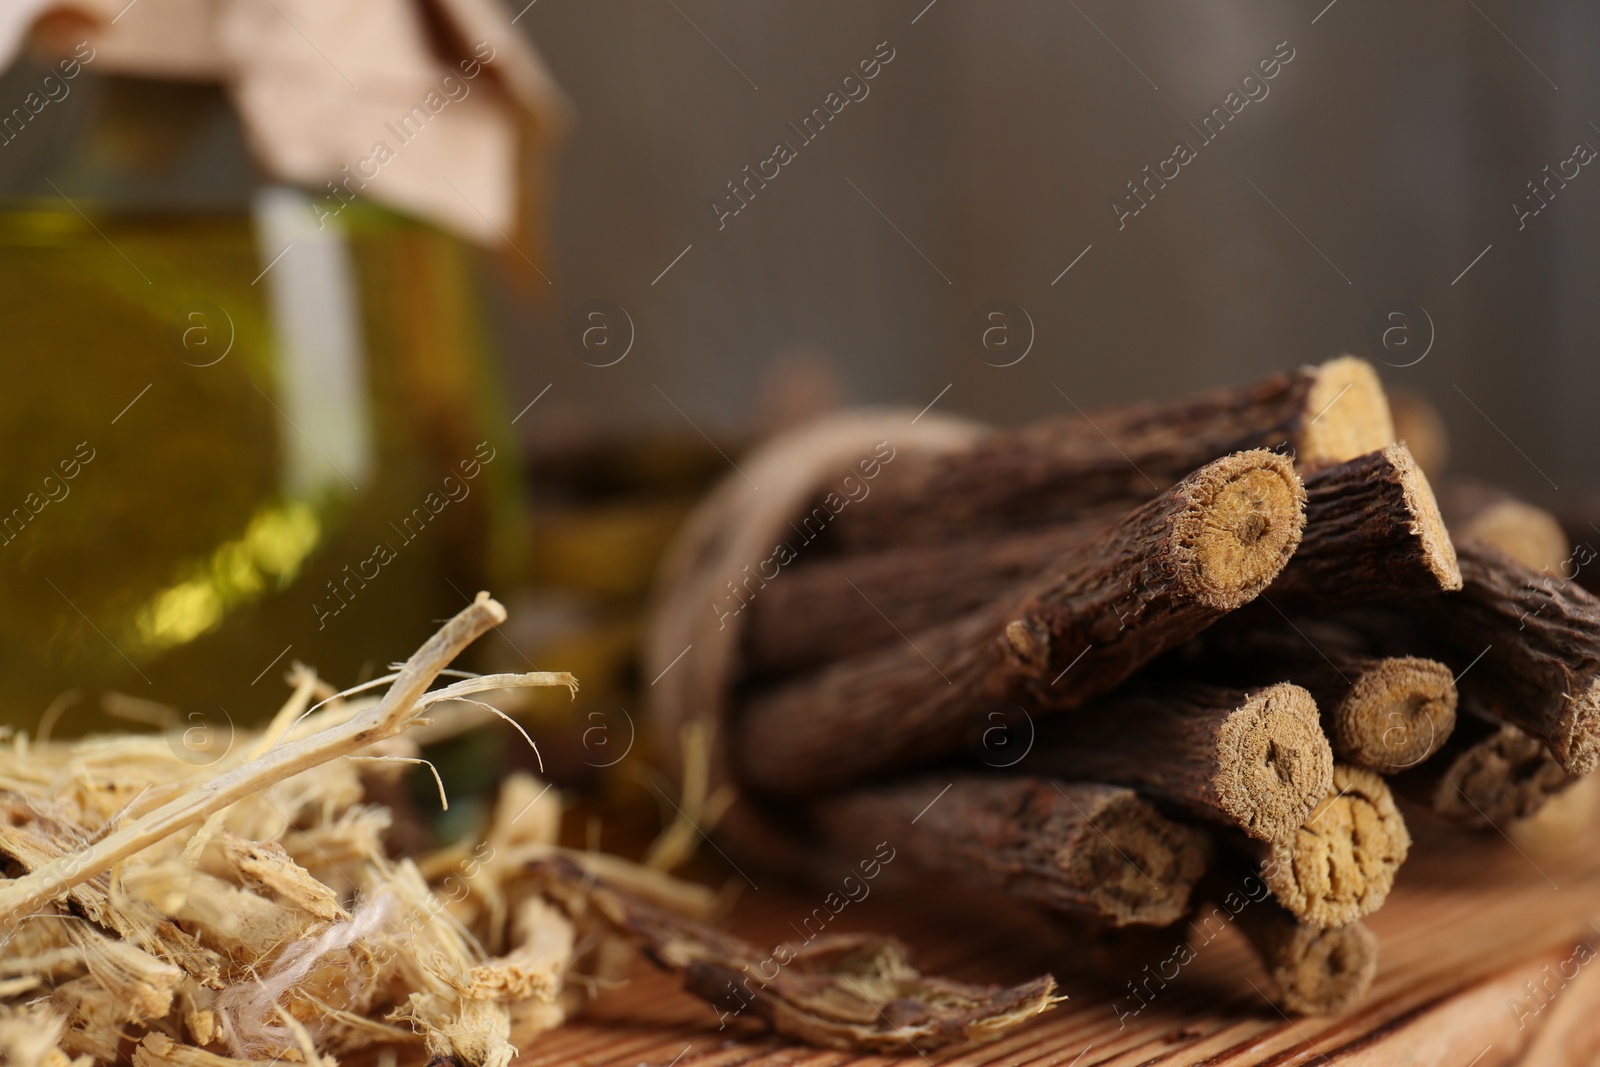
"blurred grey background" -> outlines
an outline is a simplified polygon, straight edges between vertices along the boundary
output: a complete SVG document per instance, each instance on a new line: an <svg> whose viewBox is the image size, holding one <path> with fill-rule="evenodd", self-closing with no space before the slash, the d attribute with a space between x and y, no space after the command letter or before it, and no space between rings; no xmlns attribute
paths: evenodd
<svg viewBox="0 0 1600 1067"><path fill-rule="evenodd" d="M524 390L555 382L535 431L558 432L565 417L593 425L680 420L655 385L705 427L750 420L773 362L799 346L830 354L852 398L924 406L949 383L940 408L1007 423L1069 409L1053 385L1084 407L1240 380L1350 350L1393 365L1416 359L1428 325L1413 321L1411 349L1375 350L1370 322L1392 300L1424 307L1437 336L1419 364L1381 367L1387 381L1430 396L1451 427L1456 466L1533 494L1600 487L1596 335L1600 177L1585 167L1521 228L1513 204L1582 142L1600 146L1600 7L1576 3L1509 4L1479 0L1386 5L1354 0L1196 5L1026 2L760 5L692 0L602 6L539 0L521 17L575 103L580 122L560 164L554 246L556 297L546 308L506 307ZM747 163L753 167L882 40L896 58L722 230L711 204ZM629 309L640 336L627 361L601 371L576 362L561 339L564 315L587 299L609 299ZM1029 356L1010 368L971 344L970 318L989 301L1009 301L1030 315L1038 336ZM1285 40L1295 56L1209 145L1191 129ZM1120 231L1107 202L1185 140L1199 155Z"/></svg>
<svg viewBox="0 0 1600 1067"><path fill-rule="evenodd" d="M535 448L650 427L740 437L759 431L785 389L818 388L816 367L830 363L846 400L938 407L1006 424L1081 407L1237 381L1351 350L1380 360L1387 381L1431 397L1452 430L1454 469L1487 476L1534 497L1598 489L1595 363L1600 175L1582 165L1520 229L1515 205L1582 142L1600 146L1600 11L1594 4L1450 0L1396 6L1356 0L1191 5L1033 2L736 3L731 0L522 1L509 5L573 102L577 122L556 160L548 246L529 253L552 284L513 285L485 252L512 410L552 386L519 430ZM13 202L62 190L130 204L243 205L256 179L221 95L193 119L200 132L177 171L142 182L109 182L83 147L82 129L128 102L87 70L76 105L0 151L0 193ZM578 343L574 322L602 303L625 312L636 336L626 358L610 367ZM1210 144L1193 129L1277 48L1294 55ZM1109 203L1185 141L1198 154L1120 229ZM894 56L809 144L793 128L881 47ZM1004 301L1018 344L1031 319L1033 347L1016 365L974 343L973 318ZM784 141L797 156L720 227L715 203ZM1376 349L1374 323L1397 301L1410 301L1398 347ZM0 81L0 96L20 96L39 74L25 61Z"/></svg>

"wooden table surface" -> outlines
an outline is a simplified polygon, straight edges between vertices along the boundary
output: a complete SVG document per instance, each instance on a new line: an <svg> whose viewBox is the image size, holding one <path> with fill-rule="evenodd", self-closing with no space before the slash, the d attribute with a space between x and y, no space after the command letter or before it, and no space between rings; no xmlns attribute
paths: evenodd
<svg viewBox="0 0 1600 1067"><path fill-rule="evenodd" d="M968 902L933 883L911 900L878 893L845 908L829 931L874 930L902 936L920 967L970 981L1014 982L1050 971L1071 999L997 1041L923 1054L908 1046L903 1057L864 1056L794 1045L743 1022L719 1031L713 1011L679 990L675 979L639 962L631 983L602 995L584 1015L527 1050L522 1064L606 1067L788 1067L925 1061L945 1067L1100 1067L1358 1064L1494 1067L1509 1064L1600 1064L1600 966L1589 966L1600 946L1600 831L1554 842L1550 833L1472 834L1428 825L1411 816L1417 843L1386 906L1368 920L1382 943L1378 977L1364 1003L1341 1017L1286 1018L1263 995L1264 973L1231 927L1195 949L1197 958L1140 1010L1126 984L1144 976L1136 962L1090 969L1070 935L1029 916L999 914L993 904ZM763 886L743 894L728 924L758 944L794 937L791 926L820 904L821 895Z"/></svg>

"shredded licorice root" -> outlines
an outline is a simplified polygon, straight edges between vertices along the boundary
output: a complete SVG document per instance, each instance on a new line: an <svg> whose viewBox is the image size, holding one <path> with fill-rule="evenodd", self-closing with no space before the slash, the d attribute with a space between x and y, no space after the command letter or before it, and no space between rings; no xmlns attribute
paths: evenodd
<svg viewBox="0 0 1600 1067"><path fill-rule="evenodd" d="M38 744L19 734L0 744L0 1062L10 1067L77 1067L130 1062L137 1067L235 1067L284 1061L324 1067L376 1049L397 1063L450 1062L465 1067L502 1067L581 1007L592 989L624 979L634 939L613 931L579 939L569 890L555 902L527 864L562 856L590 878L604 877L608 898L687 922L712 915L717 894L664 873L689 855L679 832L659 845L652 866L597 853L565 853L557 844L563 798L530 774L505 779L482 837L413 859L390 854L383 839L395 816L367 792L421 760L419 742L483 724L501 713L474 698L488 691L530 686L578 686L566 673L472 676L429 690L460 650L506 617L502 606L482 593L392 675L340 693L298 666L293 694L263 731L234 735L230 748L202 767L170 735L140 734ZM726 800L706 797L703 781L684 802L708 826Z"/></svg>

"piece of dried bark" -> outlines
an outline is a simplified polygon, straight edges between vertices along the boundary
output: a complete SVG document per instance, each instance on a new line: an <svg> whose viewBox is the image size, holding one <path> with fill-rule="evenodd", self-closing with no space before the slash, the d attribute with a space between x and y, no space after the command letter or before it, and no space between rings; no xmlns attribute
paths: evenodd
<svg viewBox="0 0 1600 1067"><path fill-rule="evenodd" d="M648 957L664 969L683 974L686 990L716 1007L724 1024L748 1011L779 1034L826 1047L883 1054L924 1053L953 1043L992 1039L1058 1003L1055 981L1049 974L1015 987L977 986L918 973L906 960L904 948L897 941L865 934L824 935L799 946L785 944L768 953L749 942L654 907L591 876L563 857L530 863L530 868L578 921L596 915L608 928L640 944Z"/></svg>

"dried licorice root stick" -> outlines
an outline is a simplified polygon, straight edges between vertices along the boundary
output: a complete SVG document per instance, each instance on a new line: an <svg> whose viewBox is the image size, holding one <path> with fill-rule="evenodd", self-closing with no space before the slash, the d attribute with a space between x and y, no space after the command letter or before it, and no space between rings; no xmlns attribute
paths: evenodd
<svg viewBox="0 0 1600 1067"><path fill-rule="evenodd" d="M838 558L804 565L752 598L743 654L750 674L779 673L821 663L899 640L899 635L936 625L965 613L1025 579L1041 574L1060 556L1091 547L1105 534L1105 520L1067 524L967 541ZM1306 525L1299 548L1266 593L1276 603L1352 604L1461 588L1461 576L1428 483L1403 445L1391 445L1344 463L1321 467L1305 475ZM1251 612L1259 621L1278 626L1278 613L1258 605Z"/></svg>
<svg viewBox="0 0 1600 1067"><path fill-rule="evenodd" d="M1268 847L1253 846L1253 852L1262 857L1261 874L1276 899L1301 921L1320 928L1346 926L1381 907L1409 850L1411 838L1383 778L1359 768L1336 763L1331 791L1295 834Z"/></svg>
<svg viewBox="0 0 1600 1067"><path fill-rule="evenodd" d="M1337 758L1382 774L1392 774L1425 761L1443 745L1455 729L1457 694L1451 671L1442 662L1416 657L1361 657L1339 662L1344 676L1337 683L1325 675L1318 681L1307 676L1307 687L1323 701L1323 725Z"/></svg>
<svg viewBox="0 0 1600 1067"><path fill-rule="evenodd" d="M1249 693L1195 682L1134 682L1082 709L1045 726L1020 769L1076 781L1099 781L1123 785L1264 841L1275 841L1295 833L1329 791L1333 769L1332 753L1319 725L1317 708L1309 693L1296 685L1276 684Z"/></svg>
<svg viewBox="0 0 1600 1067"><path fill-rule="evenodd" d="M1274 602L1310 602L1322 607L1437 593L1461 588L1462 579L1455 551L1427 479L1404 444L1391 444L1344 463L1322 467L1307 476L1307 534L1291 565L1268 591Z"/></svg>
<svg viewBox="0 0 1600 1067"><path fill-rule="evenodd" d="M1273 900L1251 862L1240 852L1220 840L1215 848L1213 863L1197 892L1217 903L1201 925L1190 924L1209 939L1232 919L1265 967L1268 978L1267 994L1282 1010L1308 1015L1336 1014L1354 1006L1367 992L1375 975L1378 949L1376 937L1359 921L1342 926L1324 928L1305 922Z"/></svg>
<svg viewBox="0 0 1600 1067"><path fill-rule="evenodd" d="M766 1022L776 1033L824 1047L896 1055L911 1049L921 1052L960 1042L989 1040L1055 1005L1055 980L1048 974L1016 987L978 986L920 974L907 963L903 947L896 941L865 934L820 935L799 944L784 944L769 952L733 936L657 908L592 877L566 858L535 861L528 866L549 893L565 904L575 920L598 916L614 931L641 945L650 959L664 969L683 973L686 991L714 1005L724 1022L745 1015Z"/></svg>
<svg viewBox="0 0 1600 1067"><path fill-rule="evenodd" d="M961 541L828 558L797 567L750 599L741 655L749 675L782 675L899 642L901 633L912 633L947 622L979 608L1023 582L1035 580L1055 562L1104 534L1109 521L1100 519Z"/></svg>
<svg viewBox="0 0 1600 1067"><path fill-rule="evenodd" d="M1327 1015L1340 1013L1358 1004L1368 991L1377 968L1378 939L1360 920L1341 926L1324 928L1303 922L1273 900L1253 902L1236 916L1238 925L1265 968L1270 984L1267 993L1283 1010L1304 1015Z"/></svg>
<svg viewBox="0 0 1600 1067"><path fill-rule="evenodd" d="M869 854L876 843L890 839L904 861L942 881L947 879L983 890L998 890L1061 910L1093 916L1117 926L1132 924L1166 925L1182 917L1194 882L1204 872L1203 833L1165 818L1130 789L1098 784L1064 783L1049 778L937 777L849 791L811 806L809 819L820 843L837 855Z"/></svg>
<svg viewBox="0 0 1600 1067"><path fill-rule="evenodd" d="M1440 642L1452 652L1462 670L1472 667L1474 685L1480 687L1492 712L1545 742L1564 770L1573 775L1589 774L1600 760L1600 601L1572 582L1527 568L1491 546L1465 539L1457 546L1465 585L1459 593L1423 600L1407 607L1427 639Z"/></svg>
<svg viewBox="0 0 1600 1067"><path fill-rule="evenodd" d="M1560 522L1548 511L1524 502L1502 489L1477 481L1457 481L1446 485L1440 496L1440 503L1450 529L1459 537L1476 540L1495 546L1520 563L1536 570L1559 570L1571 553L1571 544Z"/></svg>
<svg viewBox="0 0 1600 1067"><path fill-rule="evenodd" d="M1256 682L1285 677L1311 692L1321 710L1322 725L1336 758L1384 774L1394 774L1419 764L1443 745L1455 727L1458 696L1450 668L1436 661L1417 657L1376 657L1359 651L1360 637L1335 624L1301 620L1291 630L1218 626L1201 637L1195 663L1208 678Z"/></svg>
<svg viewBox="0 0 1600 1067"><path fill-rule="evenodd" d="M946 540L976 533L1075 518L1105 505L1158 494L1194 469L1221 456L1246 449L1288 447L1301 463L1341 462L1392 442L1393 428L1382 387L1369 363L1346 356L1247 386L1218 390L1166 403L1143 403L1076 416L1047 419L1015 430L994 432L970 449L930 458L903 457L869 496L839 515L832 528L840 543L853 550Z"/></svg>
<svg viewBox="0 0 1600 1067"><path fill-rule="evenodd" d="M1476 711L1473 701L1468 701L1469 713L1462 715L1456 732L1439 753L1425 763L1390 779L1394 792L1448 821L1476 828L1502 827L1536 813L1551 799L1580 779L1566 773L1541 741L1510 724Z"/></svg>
<svg viewBox="0 0 1600 1067"><path fill-rule="evenodd" d="M1303 523L1303 486L1286 458L1261 449L1216 460L1126 516L1095 542L1062 557L1041 578L960 619L755 695L735 725L734 763L746 786L778 794L828 790L885 769L924 761L960 749L971 711L995 699L1026 700L1045 710L1074 708L1111 689L1152 658L1193 636L1217 618L1253 598L1277 575L1298 544Z"/></svg>

